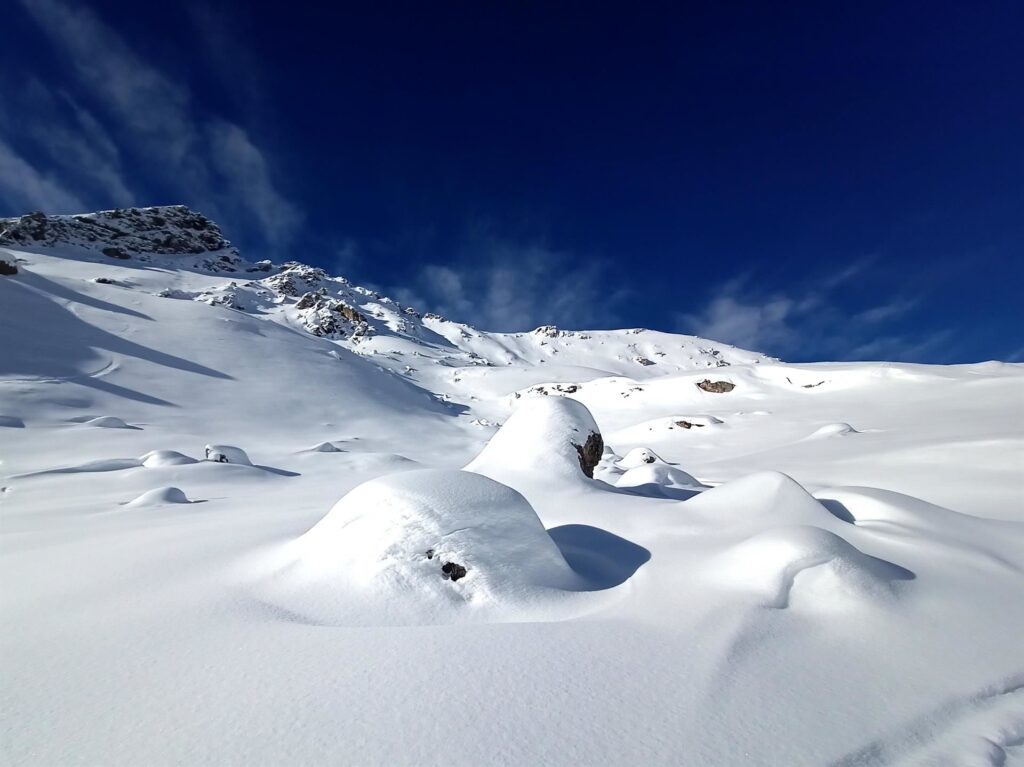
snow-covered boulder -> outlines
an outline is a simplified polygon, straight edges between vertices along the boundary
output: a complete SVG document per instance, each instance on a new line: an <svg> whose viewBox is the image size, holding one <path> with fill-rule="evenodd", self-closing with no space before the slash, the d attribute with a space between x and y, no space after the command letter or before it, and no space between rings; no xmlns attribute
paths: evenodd
<svg viewBox="0 0 1024 767"><path fill-rule="evenodd" d="M659 455L649 448L643 447L631 449L618 463L619 468L627 470L650 464L660 464L669 465Z"/></svg>
<svg viewBox="0 0 1024 767"><path fill-rule="evenodd" d="M149 468L185 465L197 463L196 459L176 451L172 450L153 450L143 455L140 459L143 466Z"/></svg>
<svg viewBox="0 0 1024 767"><path fill-rule="evenodd" d="M477 472L500 480L505 476L526 474L539 478L555 478L578 480L593 476L593 471L601 459L604 446L600 431L590 412L582 403L566 397L541 396L524 399L516 410L475 459L466 466L467 470Z"/></svg>
<svg viewBox="0 0 1024 767"><path fill-rule="evenodd" d="M0 415L0 427L15 428L24 428L25 426L23 419L14 416L4 415Z"/></svg>
<svg viewBox="0 0 1024 767"><path fill-rule="evenodd" d="M125 505L130 507L142 507L169 504L187 504L191 502L183 491L177 487L170 486L153 489L145 492Z"/></svg>
<svg viewBox="0 0 1024 767"><path fill-rule="evenodd" d="M221 463L227 463L251 466L253 465L246 452L241 448L235 446L225 445L207 445L205 448L205 454L206 460Z"/></svg>
<svg viewBox="0 0 1024 767"><path fill-rule="evenodd" d="M338 501L325 518L290 546L288 576L315 591L326 587L338 595L355 586L379 602L378 609L384 610L396 599L412 605L412 610L436 606L479 607L528 600L543 590L573 588L579 582L529 503L516 491L486 477L468 471L431 469L410 471L381 477L358 486Z"/></svg>
<svg viewBox="0 0 1024 767"><path fill-rule="evenodd" d="M119 429L128 429L132 428L121 418L114 416L101 416L92 418L83 422L83 425L93 427Z"/></svg>
<svg viewBox="0 0 1024 767"><path fill-rule="evenodd" d="M616 486L622 488L630 488L654 485L664 488L679 489L695 489L704 487L698 480L686 472L672 466L662 463L645 463L623 473L615 482Z"/></svg>

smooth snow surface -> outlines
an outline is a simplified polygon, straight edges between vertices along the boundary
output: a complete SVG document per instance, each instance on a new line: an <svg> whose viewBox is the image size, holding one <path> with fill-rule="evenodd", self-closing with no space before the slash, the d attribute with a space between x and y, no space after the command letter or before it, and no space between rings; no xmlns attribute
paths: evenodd
<svg viewBox="0 0 1024 767"><path fill-rule="evenodd" d="M844 765L1015 765L1024 759L1024 365L996 363L936 366L868 362L792 365L704 339L640 330L489 333L417 310L307 266L244 262L212 229L175 225L172 235L193 252L165 253L157 221L198 221L177 208L63 221L45 247L0 246L0 258L18 259L19 273L0 279L0 481L0 763L14 765ZM116 258L90 239L104 221L127 230ZM578 450L594 432L606 443L591 442L595 480L584 475ZM734 382L728 394L700 390L703 380Z"/></svg>

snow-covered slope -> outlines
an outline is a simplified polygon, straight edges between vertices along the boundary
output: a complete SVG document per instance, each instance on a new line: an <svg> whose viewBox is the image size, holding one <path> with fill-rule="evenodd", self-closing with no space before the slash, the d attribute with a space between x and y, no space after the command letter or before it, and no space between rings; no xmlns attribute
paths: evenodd
<svg viewBox="0 0 1024 767"><path fill-rule="evenodd" d="M996 362L948 367L883 363L789 364L712 341L645 330L491 333L415 310L310 266L246 261L209 220L180 206L63 217L30 216L0 222L0 359L0 691L6 716L0 752L4 764L208 764L1014 764L1024 758L1024 368Z"/></svg>

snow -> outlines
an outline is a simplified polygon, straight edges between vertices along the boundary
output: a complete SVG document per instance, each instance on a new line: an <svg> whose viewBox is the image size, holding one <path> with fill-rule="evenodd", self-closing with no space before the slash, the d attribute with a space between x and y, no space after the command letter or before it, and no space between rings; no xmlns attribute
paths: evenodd
<svg viewBox="0 0 1024 767"><path fill-rule="evenodd" d="M0 258L19 263L18 274L0 277L0 636L1 761L5 764L839 764L843 765L1022 764L1024 744L1024 364L936 366L875 362L792 365L705 339L639 330L491 333L413 310L317 269L245 262L208 230L212 255L176 226L189 253L153 252L157 210L114 219L123 242L149 248L110 258L77 227L41 245L0 243ZM321 290L364 318L354 322L333 308L297 309L303 293ZM578 455L592 433L606 442L591 480ZM735 383L728 394L700 390L704 379ZM231 462L205 460L207 446Z"/></svg>

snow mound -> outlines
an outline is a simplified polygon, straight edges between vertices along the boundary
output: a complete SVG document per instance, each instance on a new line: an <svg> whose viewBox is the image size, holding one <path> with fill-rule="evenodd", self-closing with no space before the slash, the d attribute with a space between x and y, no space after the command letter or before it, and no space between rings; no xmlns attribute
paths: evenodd
<svg viewBox="0 0 1024 767"><path fill-rule="evenodd" d="M654 485L665 488L684 488L689 489L705 487L695 478L686 472L663 463L646 463L628 470L622 474L615 483L617 487L626 488L641 487L647 485Z"/></svg>
<svg viewBox="0 0 1024 767"><path fill-rule="evenodd" d="M593 476L593 470L600 460L604 449L603 439L591 412L581 403L567 397L540 396L525 399L474 460L464 468L503 481L504 477L528 475L539 478L580 481Z"/></svg>
<svg viewBox="0 0 1024 767"><path fill-rule="evenodd" d="M141 456L140 460L143 466L150 468L159 467L185 465L197 463L197 460L182 453L172 450L153 450Z"/></svg>
<svg viewBox="0 0 1024 767"><path fill-rule="evenodd" d="M139 496L125 505L131 507L142 507L166 504L187 504L191 502L182 490L176 487L170 486L153 489L143 493Z"/></svg>
<svg viewBox="0 0 1024 767"><path fill-rule="evenodd" d="M639 447L631 450L617 464L619 467L627 470L646 465L658 463L668 465L659 455L649 448L643 447Z"/></svg>
<svg viewBox="0 0 1024 767"><path fill-rule="evenodd" d="M81 422L86 426L103 428L124 429L138 428L131 426L122 419L114 416L100 416Z"/></svg>
<svg viewBox="0 0 1024 767"><path fill-rule="evenodd" d="M718 520L759 525L770 522L780 525L791 524L817 524L834 521L833 515L798 483L787 475L777 472L767 471L749 475L713 488L687 502L688 513L705 514Z"/></svg>
<svg viewBox="0 0 1024 767"><path fill-rule="evenodd" d="M206 445L205 450L205 454L206 460L221 463L227 463L251 466L253 465L246 452L241 448L235 446L225 445Z"/></svg>
<svg viewBox="0 0 1024 767"><path fill-rule="evenodd" d="M615 443L633 443L647 441L653 434L657 436L668 436L665 432L681 432L690 431L695 434L700 433L707 427L720 425L724 422L715 416L707 415L675 415L646 420L616 431L610 435L609 439Z"/></svg>
<svg viewBox="0 0 1024 767"><path fill-rule="evenodd" d="M305 452L330 453L339 453L344 451L332 442L326 441L328 442L322 442L304 451Z"/></svg>
<svg viewBox="0 0 1024 767"><path fill-rule="evenodd" d="M843 609L865 598L883 598L893 593L892 582L913 579L913 574L898 565L867 555L836 534L817 527L804 525L771 529L752 536L715 557L708 566L707 574L721 586L754 594L766 607L787 608L796 600L815 609Z"/></svg>
<svg viewBox="0 0 1024 767"><path fill-rule="evenodd" d="M23 419L17 417L5 415L0 415L0 427L17 428L24 428L25 426Z"/></svg>
<svg viewBox="0 0 1024 767"><path fill-rule="evenodd" d="M370 599L367 609L380 613L406 610L405 619L425 610L431 620L439 617L437 611L470 609L528 603L547 592L576 588L580 582L528 502L517 491L479 474L467 471L426 469L388 475L361 484L344 496L319 523L289 546L283 576L304 605L312 598L314 614L325 604L356 593Z"/></svg>
<svg viewBox="0 0 1024 767"><path fill-rule="evenodd" d="M838 422L824 425L811 434L808 439L826 438L861 433L849 424L844 422Z"/></svg>

